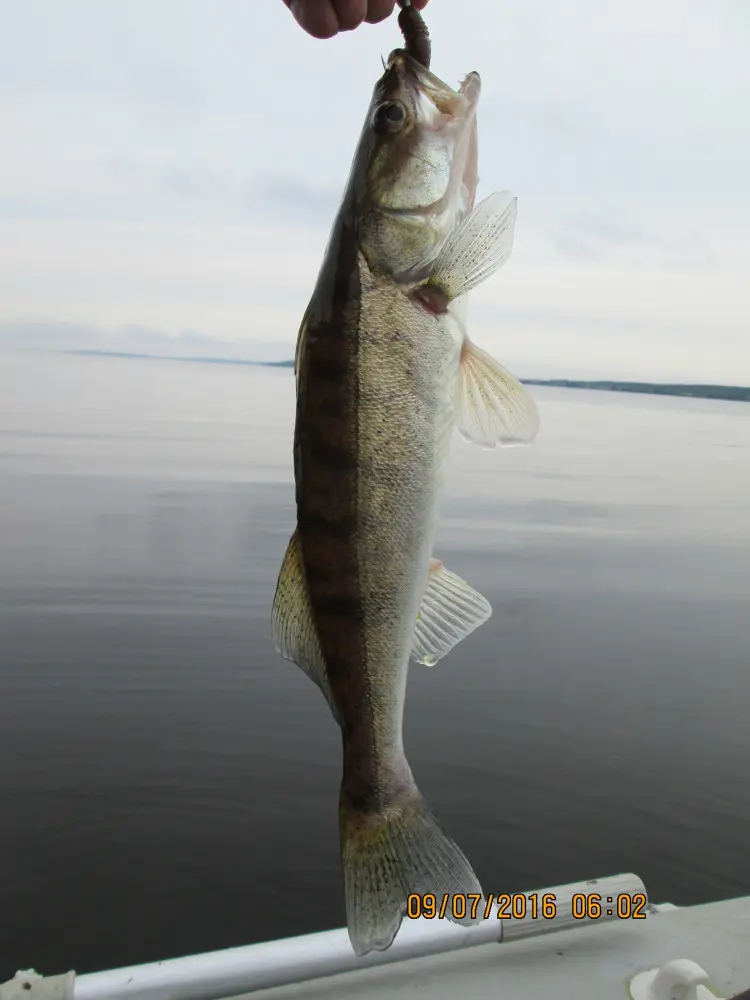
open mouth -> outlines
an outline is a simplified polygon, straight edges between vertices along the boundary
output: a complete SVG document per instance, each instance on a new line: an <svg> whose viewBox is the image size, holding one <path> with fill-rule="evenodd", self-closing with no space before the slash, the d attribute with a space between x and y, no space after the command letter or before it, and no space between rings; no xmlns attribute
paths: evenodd
<svg viewBox="0 0 750 1000"><path fill-rule="evenodd" d="M402 49L396 49L390 54L387 65L389 71L397 73L399 78L410 84L421 94L427 97L441 114L453 119L470 114L476 106L481 92L481 81L478 73L474 72L468 74L457 90L451 88Z"/></svg>
<svg viewBox="0 0 750 1000"><path fill-rule="evenodd" d="M390 101L398 101L410 110L412 120L400 146L394 146L393 156L404 175L403 186L409 192L382 199L380 210L389 216L434 217L434 229L451 227L461 220L473 206L477 182L477 137L476 110L482 88L478 73L469 73L456 89L450 87L402 49L396 49L389 57L385 72L375 93L374 102L379 107Z"/></svg>

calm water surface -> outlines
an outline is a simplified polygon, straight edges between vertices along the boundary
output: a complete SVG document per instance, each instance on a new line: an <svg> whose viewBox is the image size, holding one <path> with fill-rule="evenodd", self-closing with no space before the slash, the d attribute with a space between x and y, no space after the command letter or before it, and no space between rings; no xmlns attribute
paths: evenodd
<svg viewBox="0 0 750 1000"><path fill-rule="evenodd" d="M294 521L291 458L294 389L290 371L133 360L3 355L0 363L0 982L19 968L82 972L329 928L345 923L336 826L340 752L338 732L316 687L272 650L268 620L277 572ZM415 776L444 823L465 850L488 891L519 891L625 871L638 872L655 900L690 903L750 892L750 519L748 513L750 406L743 404L535 388L543 422L533 449L484 453L456 438L436 554L492 601L494 617L435 669L411 668L404 736Z"/></svg>

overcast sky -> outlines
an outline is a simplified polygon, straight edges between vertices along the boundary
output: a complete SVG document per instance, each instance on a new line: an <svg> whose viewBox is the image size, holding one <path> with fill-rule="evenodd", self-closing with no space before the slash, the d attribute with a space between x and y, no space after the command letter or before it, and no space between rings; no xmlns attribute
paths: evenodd
<svg viewBox="0 0 750 1000"><path fill-rule="evenodd" d="M277 0L0 0L0 325L25 321L83 324L109 331L135 326L175 335L186 330L234 343L275 342L287 356L312 288L380 62L400 40L395 20L322 42L307 37ZM484 79L479 112L481 195L508 187L520 198L515 250L505 269L472 296L469 327L475 340L522 376L557 374L750 383L750 3L743 0L637 0L631 2L527 0L431 0L426 13L433 40L433 70L452 84L474 68Z"/></svg>

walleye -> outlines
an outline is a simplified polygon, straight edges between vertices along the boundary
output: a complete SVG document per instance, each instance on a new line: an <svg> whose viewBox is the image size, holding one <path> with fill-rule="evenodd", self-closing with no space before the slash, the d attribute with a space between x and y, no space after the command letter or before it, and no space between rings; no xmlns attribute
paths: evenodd
<svg viewBox="0 0 750 1000"><path fill-rule="evenodd" d="M469 74L456 92L404 50L393 51L374 92L315 289L300 328L295 361L297 400L294 451L297 522L280 571L272 612L273 642L282 656L297 663L321 689L343 734L343 770L339 803L339 823L349 937L356 954L389 947L400 927L410 893L481 893L479 882L464 854L443 830L419 792L404 753L402 723L409 658L432 666L492 614L488 601L433 557L439 491L453 428L483 447L531 442L539 425L536 406L519 381L467 339L462 308L465 295L497 270L510 255L517 203L507 192L491 195L476 207L478 73Z"/></svg>

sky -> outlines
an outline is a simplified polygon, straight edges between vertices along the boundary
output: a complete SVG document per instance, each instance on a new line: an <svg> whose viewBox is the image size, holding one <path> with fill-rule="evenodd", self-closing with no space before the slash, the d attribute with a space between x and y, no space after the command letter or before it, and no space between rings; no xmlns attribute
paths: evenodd
<svg viewBox="0 0 750 1000"><path fill-rule="evenodd" d="M279 0L0 0L0 343L38 342L62 347L165 342L176 350L249 357L289 357L310 295L381 62L401 40L395 19L321 42L305 35ZM501 188L518 195L516 242L508 265L471 296L469 326L471 338L522 377L625 378L750 384L750 4L743 0L632 0L627 4L542 0L431 0L425 14L433 39L433 71L452 84L476 68L484 81L479 109L480 197Z"/></svg>

